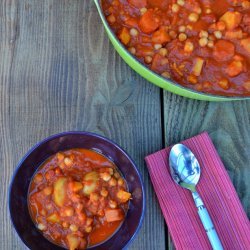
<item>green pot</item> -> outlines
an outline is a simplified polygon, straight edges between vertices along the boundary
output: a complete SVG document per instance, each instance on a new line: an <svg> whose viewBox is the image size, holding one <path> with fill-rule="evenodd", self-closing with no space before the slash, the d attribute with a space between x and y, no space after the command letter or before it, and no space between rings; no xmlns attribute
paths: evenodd
<svg viewBox="0 0 250 250"><path fill-rule="evenodd" d="M155 73L139 62L136 58L131 55L123 45L117 38L109 26L104 15L102 11L100 0L94 0L108 36L116 50L126 63L138 73L146 79L152 83L166 90L182 96L194 99L209 101L224 101L243 100L250 99L250 97L231 97L215 95L207 94L190 89L182 86L178 84L171 80L166 79Z"/></svg>

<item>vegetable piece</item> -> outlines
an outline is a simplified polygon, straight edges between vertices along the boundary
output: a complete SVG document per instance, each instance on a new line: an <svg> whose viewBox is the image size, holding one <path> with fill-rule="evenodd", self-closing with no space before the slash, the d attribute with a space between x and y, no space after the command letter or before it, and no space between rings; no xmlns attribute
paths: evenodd
<svg viewBox="0 0 250 250"><path fill-rule="evenodd" d="M223 20L226 25L226 28L229 30L231 30L237 27L240 23L242 18L242 14L236 11L227 11L220 19L222 22Z"/></svg>
<svg viewBox="0 0 250 250"><path fill-rule="evenodd" d="M66 236L67 242L68 240L68 245L70 250L75 250L79 247L80 243L80 238L73 234L70 234Z"/></svg>
<svg viewBox="0 0 250 250"><path fill-rule="evenodd" d="M243 33L241 29L235 29L237 30L228 31L225 33L225 37L228 39L242 39L243 35Z"/></svg>
<svg viewBox="0 0 250 250"><path fill-rule="evenodd" d="M195 63L192 69L192 74L196 76L200 76L204 63L204 59L203 59L199 57L198 56L195 60Z"/></svg>
<svg viewBox="0 0 250 250"><path fill-rule="evenodd" d="M60 222L60 218L58 214L57 213L53 213L47 217L47 221L50 222L55 223L59 223Z"/></svg>
<svg viewBox="0 0 250 250"><path fill-rule="evenodd" d="M152 38L152 42L156 44L162 44L170 41L171 40L169 34L167 33L165 28L163 27L160 28L160 29L154 32Z"/></svg>
<svg viewBox="0 0 250 250"><path fill-rule="evenodd" d="M243 87L248 91L250 91L250 81L247 81L243 83Z"/></svg>
<svg viewBox="0 0 250 250"><path fill-rule="evenodd" d="M150 4L150 6L156 7L162 9L167 9L169 2L168 0L147 0L148 4Z"/></svg>
<svg viewBox="0 0 250 250"><path fill-rule="evenodd" d="M225 61L229 60L233 57L235 52L235 48L234 44L228 41L224 40L219 40L219 41L215 43L213 53L214 58L218 61Z"/></svg>
<svg viewBox="0 0 250 250"><path fill-rule="evenodd" d="M98 175L98 173L94 171L91 172L87 173L84 177L84 179L83 177L85 183L83 189L84 194L86 195L90 195L90 193L92 193L95 189L97 185L96 181L97 182L99 178Z"/></svg>
<svg viewBox="0 0 250 250"><path fill-rule="evenodd" d="M67 178L63 177L60 177L54 184L54 189L53 198L55 203L60 207L61 207L65 204L64 203L66 196L66 190L67 182Z"/></svg>
<svg viewBox="0 0 250 250"><path fill-rule="evenodd" d="M73 192L77 192L81 190L83 188L83 184L79 182L74 181L76 182L71 182L69 183L69 187Z"/></svg>
<svg viewBox="0 0 250 250"><path fill-rule="evenodd" d="M126 45L130 42L131 36L130 36L128 28L124 27L123 27L120 34L119 33L119 38L124 45Z"/></svg>
<svg viewBox="0 0 250 250"><path fill-rule="evenodd" d="M146 7L147 3L147 0L128 0L128 3L132 5L137 8L141 8Z"/></svg>
<svg viewBox="0 0 250 250"><path fill-rule="evenodd" d="M128 201L131 197L131 193L121 190L120 189L117 193L117 197L120 201L124 203Z"/></svg>
<svg viewBox="0 0 250 250"><path fill-rule="evenodd" d="M88 172L84 177L84 179L83 177L84 181L97 181L99 179L98 174L97 172L93 171L92 172Z"/></svg>
<svg viewBox="0 0 250 250"><path fill-rule="evenodd" d="M123 213L122 209L118 208L116 209L106 209L105 211L105 215L107 222L111 222L123 220L124 218L124 211Z"/></svg>
<svg viewBox="0 0 250 250"><path fill-rule="evenodd" d="M226 70L226 73L231 77L233 77L239 75L243 70L243 63L240 61L234 61L232 62L228 65L228 66Z"/></svg>
<svg viewBox="0 0 250 250"><path fill-rule="evenodd" d="M250 53L250 37L249 37L245 39L242 39L240 43L243 48L249 53Z"/></svg>
<svg viewBox="0 0 250 250"><path fill-rule="evenodd" d="M158 17L153 9L150 9L142 15L139 22L139 28L140 28L142 32L147 33L151 33L156 30L159 26L159 17Z"/></svg>

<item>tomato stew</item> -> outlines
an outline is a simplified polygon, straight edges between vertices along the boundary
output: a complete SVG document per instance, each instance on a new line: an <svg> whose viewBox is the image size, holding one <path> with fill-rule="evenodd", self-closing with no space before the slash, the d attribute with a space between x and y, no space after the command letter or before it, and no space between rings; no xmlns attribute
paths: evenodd
<svg viewBox="0 0 250 250"><path fill-rule="evenodd" d="M113 235L120 226L124 219L128 208L128 203L131 195L127 190L127 186L125 181L122 177L114 163L102 155L94 151L85 149L72 149L67 151L58 153L50 158L38 169L31 182L29 190L28 200L29 208L32 219L44 236L54 243L71 250L78 249L85 249L89 246L93 246L106 240Z"/></svg>
<svg viewBox="0 0 250 250"><path fill-rule="evenodd" d="M168 0L102 0L102 7L108 22L121 42L125 45L129 52L137 57L139 61L143 63L155 72L166 78L171 78L184 86L200 91L215 94L227 96L250 96L250 0Z"/></svg>

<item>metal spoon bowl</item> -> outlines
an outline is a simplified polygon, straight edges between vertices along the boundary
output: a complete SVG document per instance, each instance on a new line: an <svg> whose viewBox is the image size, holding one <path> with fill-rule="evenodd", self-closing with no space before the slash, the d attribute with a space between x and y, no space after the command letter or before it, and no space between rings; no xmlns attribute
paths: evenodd
<svg viewBox="0 0 250 250"><path fill-rule="evenodd" d="M188 148L182 144L177 144L172 147L170 152L169 159L170 172L173 179L177 184L184 188L189 189L192 193L193 198L198 211L199 216L204 227L206 231L208 237L213 249L218 250L222 250L223 248L219 238L212 221L207 210L204 205L203 201L196 190L196 186L200 178L201 172L200 166L198 161L192 151Z"/></svg>

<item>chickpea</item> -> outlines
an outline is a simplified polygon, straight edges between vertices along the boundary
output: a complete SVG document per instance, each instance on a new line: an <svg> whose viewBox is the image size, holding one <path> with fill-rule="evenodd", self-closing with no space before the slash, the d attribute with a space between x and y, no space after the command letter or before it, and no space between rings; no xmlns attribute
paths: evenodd
<svg viewBox="0 0 250 250"><path fill-rule="evenodd" d="M118 184L119 186L123 186L124 184L124 180L121 178L118 179Z"/></svg>
<svg viewBox="0 0 250 250"><path fill-rule="evenodd" d="M79 227L76 225L75 224L71 224L69 228L72 232L76 232L77 231Z"/></svg>
<svg viewBox="0 0 250 250"><path fill-rule="evenodd" d="M203 30L201 32L200 30L199 36L200 38L205 37L207 38L208 36L208 32Z"/></svg>
<svg viewBox="0 0 250 250"><path fill-rule="evenodd" d="M165 57L168 53L168 50L165 48L161 48L159 51L159 53L160 55ZM118 176L118 178L119 178L119 177Z"/></svg>
<svg viewBox="0 0 250 250"><path fill-rule="evenodd" d="M46 212L43 208L41 211L41 215L45 216L46 214Z"/></svg>
<svg viewBox="0 0 250 250"><path fill-rule="evenodd" d="M214 46L214 41L210 41L212 40L208 41L207 45L209 48L213 48Z"/></svg>
<svg viewBox="0 0 250 250"><path fill-rule="evenodd" d="M88 233L90 233L92 231L92 227L90 226L89 226L85 228L85 232Z"/></svg>
<svg viewBox="0 0 250 250"><path fill-rule="evenodd" d="M110 208L111 208L115 209L117 206L117 202L112 200L110 200L109 203Z"/></svg>
<svg viewBox="0 0 250 250"><path fill-rule="evenodd" d="M36 176L34 178L34 182L36 183L40 183L43 179L43 175L40 173L36 174Z"/></svg>
<svg viewBox="0 0 250 250"><path fill-rule="evenodd" d="M154 46L155 50L158 50L162 48L162 45L160 44L155 44Z"/></svg>
<svg viewBox="0 0 250 250"><path fill-rule="evenodd" d="M181 6L184 6L185 2L184 0L177 0L177 4Z"/></svg>
<svg viewBox="0 0 250 250"><path fill-rule="evenodd" d="M137 29L133 28L131 28L130 31L130 35L133 36L137 36L138 34L138 33Z"/></svg>
<svg viewBox="0 0 250 250"><path fill-rule="evenodd" d="M107 190L103 188L100 193L102 195L100 196L107 197L108 195L108 191Z"/></svg>
<svg viewBox="0 0 250 250"><path fill-rule="evenodd" d="M109 173L105 172L104 173L100 173L100 177L106 182L107 182L111 179L111 175Z"/></svg>
<svg viewBox="0 0 250 250"><path fill-rule="evenodd" d="M147 12L147 8L144 7L140 9L140 11L141 15L145 14Z"/></svg>
<svg viewBox="0 0 250 250"><path fill-rule="evenodd" d="M115 23L116 21L116 19L114 15L112 14L108 16L107 19L109 23Z"/></svg>
<svg viewBox="0 0 250 250"><path fill-rule="evenodd" d="M136 54L136 49L134 47L130 47L129 49L128 47L129 52L134 55Z"/></svg>
<svg viewBox="0 0 250 250"><path fill-rule="evenodd" d="M46 230L47 228L47 226L45 224L41 223L40 222L37 226L38 229L42 231Z"/></svg>
<svg viewBox="0 0 250 250"><path fill-rule="evenodd" d="M60 152L58 152L56 156L58 161L60 162L64 160L64 154Z"/></svg>
<svg viewBox="0 0 250 250"><path fill-rule="evenodd" d="M120 175L117 171L114 175L114 177L118 179L119 177L120 179Z"/></svg>
<svg viewBox="0 0 250 250"><path fill-rule="evenodd" d="M180 6L177 4L173 4L172 6L172 10L175 14L176 13L180 10Z"/></svg>
<svg viewBox="0 0 250 250"><path fill-rule="evenodd" d="M178 27L178 31L181 32L185 32L186 28L184 25L182 25Z"/></svg>
<svg viewBox="0 0 250 250"><path fill-rule="evenodd" d="M209 40L205 37L203 37L199 39L199 44L201 47L205 47L207 45L208 41Z"/></svg>
<svg viewBox="0 0 250 250"><path fill-rule="evenodd" d="M229 89L230 85L229 87L229 81L227 79L223 79L219 81L218 84L221 88L225 89Z"/></svg>
<svg viewBox="0 0 250 250"><path fill-rule="evenodd" d="M184 33L180 33L178 37L179 39L179 41L185 41L187 39L187 35Z"/></svg>
<svg viewBox="0 0 250 250"><path fill-rule="evenodd" d="M69 227L69 223L67 222L63 222L62 225L64 228L68 228Z"/></svg>
<svg viewBox="0 0 250 250"><path fill-rule="evenodd" d="M148 64L152 62L152 57L150 56L146 56L144 60L145 60L145 63L149 63Z"/></svg>
<svg viewBox="0 0 250 250"><path fill-rule="evenodd" d="M71 167L73 163L73 161L68 157L67 156L64 160L64 164L68 167Z"/></svg>
<svg viewBox="0 0 250 250"><path fill-rule="evenodd" d="M51 195L53 190L53 188L51 187L47 187L43 189L43 193L47 196Z"/></svg>
<svg viewBox="0 0 250 250"><path fill-rule="evenodd" d="M164 72L160 75L166 78L170 78L171 77L169 72Z"/></svg>
<svg viewBox="0 0 250 250"><path fill-rule="evenodd" d="M88 217L86 221L86 225L89 226L93 223L93 218Z"/></svg>
<svg viewBox="0 0 250 250"><path fill-rule="evenodd" d="M221 39L222 38L222 34L221 31L214 31L214 34L217 39Z"/></svg>
<svg viewBox="0 0 250 250"><path fill-rule="evenodd" d="M195 10L196 13L201 14L202 13L202 9L199 7L198 6Z"/></svg>
<svg viewBox="0 0 250 250"><path fill-rule="evenodd" d="M109 174L112 175L114 174L114 172L113 168L109 168Z"/></svg>
<svg viewBox="0 0 250 250"><path fill-rule="evenodd" d="M160 65L163 66L169 63L169 60L167 58L163 58L160 62Z"/></svg>
<svg viewBox="0 0 250 250"><path fill-rule="evenodd" d="M205 11L206 14L211 14L212 12L213 11L209 8L208 7Z"/></svg>
<svg viewBox="0 0 250 250"><path fill-rule="evenodd" d="M100 196L96 193L91 193L90 196L90 200L93 201L98 201L99 197Z"/></svg>
<svg viewBox="0 0 250 250"><path fill-rule="evenodd" d="M109 182L109 185L112 186L116 186L117 184L117 180L115 178L111 178Z"/></svg>
<svg viewBox="0 0 250 250"><path fill-rule="evenodd" d="M188 18L190 22L197 22L199 18L199 15L196 13L193 13L189 14Z"/></svg>
<svg viewBox="0 0 250 250"><path fill-rule="evenodd" d="M169 36L173 39L175 39L177 37L177 33L175 31L171 30L169 33Z"/></svg>
<svg viewBox="0 0 250 250"><path fill-rule="evenodd" d="M64 214L69 217L72 216L73 216L74 212L74 209L70 207L66 208L65 207Z"/></svg>
<svg viewBox="0 0 250 250"><path fill-rule="evenodd" d="M193 43L189 41L186 41L184 48L184 51L189 53L193 51L194 47Z"/></svg>

